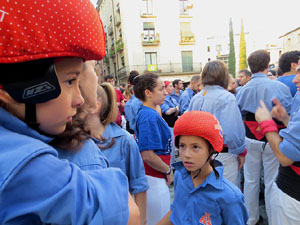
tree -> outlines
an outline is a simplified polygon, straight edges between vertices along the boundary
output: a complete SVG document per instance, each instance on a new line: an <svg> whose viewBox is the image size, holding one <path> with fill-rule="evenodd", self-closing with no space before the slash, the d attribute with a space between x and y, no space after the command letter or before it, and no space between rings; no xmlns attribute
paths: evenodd
<svg viewBox="0 0 300 225"><path fill-rule="evenodd" d="M239 61L239 70L246 69L248 68L246 53L246 44L244 30L243 19L241 22L241 27L240 40L240 44Z"/></svg>
<svg viewBox="0 0 300 225"><path fill-rule="evenodd" d="M235 78L236 70L235 72L236 64L235 53L234 42L233 31L232 24L232 20L230 17L230 23L229 25L230 29L229 33L230 41L230 46L229 59L229 63L228 67L229 69L229 73L233 75Z"/></svg>

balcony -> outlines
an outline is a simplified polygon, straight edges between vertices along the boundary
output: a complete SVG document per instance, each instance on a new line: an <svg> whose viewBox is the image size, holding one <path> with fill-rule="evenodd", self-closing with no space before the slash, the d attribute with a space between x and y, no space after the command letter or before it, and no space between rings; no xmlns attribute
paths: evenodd
<svg viewBox="0 0 300 225"><path fill-rule="evenodd" d="M179 44L182 45L194 45L195 43L195 39L193 34L189 34L191 35L181 35L181 39Z"/></svg>
<svg viewBox="0 0 300 225"><path fill-rule="evenodd" d="M117 14L115 18L115 22L117 27L120 26L121 22L121 18L119 14Z"/></svg>
<svg viewBox="0 0 300 225"><path fill-rule="evenodd" d="M157 33L154 35L146 35L143 33L141 34L142 44L144 46L158 46L160 44L159 33Z"/></svg>
<svg viewBox="0 0 300 225"><path fill-rule="evenodd" d="M109 50L109 56L110 58L114 58L116 54L115 49L114 45L113 47L112 45L111 48Z"/></svg>
<svg viewBox="0 0 300 225"><path fill-rule="evenodd" d="M113 30L112 25L109 25L107 31L108 29L108 35L111 36L113 35Z"/></svg>
<svg viewBox="0 0 300 225"><path fill-rule="evenodd" d="M119 39L116 44L117 44L116 47L116 51L119 53L123 52L124 48L124 41L123 43L122 39Z"/></svg>

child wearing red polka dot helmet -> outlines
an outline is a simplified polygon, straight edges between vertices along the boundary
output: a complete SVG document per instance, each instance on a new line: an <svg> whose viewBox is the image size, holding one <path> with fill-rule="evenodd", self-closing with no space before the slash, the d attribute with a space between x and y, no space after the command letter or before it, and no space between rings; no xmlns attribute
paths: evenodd
<svg viewBox="0 0 300 225"><path fill-rule="evenodd" d="M199 111L191 111L183 114L176 122L174 128L175 146L179 148L180 157L182 161L175 164L174 189L174 200L171 206L171 210L157 225L170 224L227 224L244 225L247 223L248 215L244 202L243 195L239 189L229 181L223 177L223 167L221 163L211 158L214 153L220 153L223 148L223 143L222 130L216 117L207 112Z"/></svg>
<svg viewBox="0 0 300 225"><path fill-rule="evenodd" d="M2 0L0 4L0 149L0 169L1 173L0 186L0 219L2 224L127 224L129 218L128 197L128 184L126 176L120 171L108 168L103 170L83 172L75 165L66 161L62 161L57 158L57 151L48 144L52 141L53 137L64 132L67 123L71 123L78 107L82 105L84 101L79 90L79 81L83 68L83 62L87 60L101 60L105 53L105 34L99 15L89 0L58 0L54 1L46 0Z"/></svg>

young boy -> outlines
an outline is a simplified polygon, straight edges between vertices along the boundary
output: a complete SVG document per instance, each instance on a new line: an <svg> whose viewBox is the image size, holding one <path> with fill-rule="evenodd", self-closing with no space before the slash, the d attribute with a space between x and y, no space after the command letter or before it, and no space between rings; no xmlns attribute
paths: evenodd
<svg viewBox="0 0 300 225"><path fill-rule="evenodd" d="M248 214L244 203L244 199L242 194L238 188L226 179L223 178L223 167L220 162L214 160L213 155L222 151L223 147L223 143L222 130L217 119L211 113L200 111L191 111L182 115L176 122L174 127L175 145L179 150L180 157L182 161L177 163L174 181L175 197L170 211L159 223L159 225L168 224L226 224L245 225L248 218Z"/></svg>

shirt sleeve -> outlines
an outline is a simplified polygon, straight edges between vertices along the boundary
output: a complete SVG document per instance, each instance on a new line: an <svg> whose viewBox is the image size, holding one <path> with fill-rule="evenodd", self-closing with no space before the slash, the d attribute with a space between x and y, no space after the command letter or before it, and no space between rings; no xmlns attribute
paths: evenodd
<svg viewBox="0 0 300 225"><path fill-rule="evenodd" d="M131 194L134 194L146 191L149 189L148 182L145 173L145 171L142 159L136 142L133 138L134 137L128 136L126 140L127 144L124 146L126 146L127 158L127 175L129 182L129 190Z"/></svg>
<svg viewBox="0 0 300 225"><path fill-rule="evenodd" d="M33 159L26 164L16 175L1 195L2 200L15 208L13 214L25 214L29 212L34 212L37 217L39 217L42 223L51 224L116 224L127 224L129 216L128 203L128 185L126 176L118 169L110 168L100 170L86 171L82 171L75 165L66 161L60 160L54 156L49 154L44 154ZM11 207L4 207L8 211L3 215L9 215Z"/></svg>
<svg viewBox="0 0 300 225"><path fill-rule="evenodd" d="M161 105L161 109L162 113L166 113L170 108L170 107L166 101Z"/></svg>
<svg viewBox="0 0 300 225"><path fill-rule="evenodd" d="M300 140L300 111L296 111L293 116L292 116L287 128L286 129L282 129L279 134L283 139L283 141L279 144L279 148L284 155L293 161L300 161L300 148L299 144Z"/></svg>

